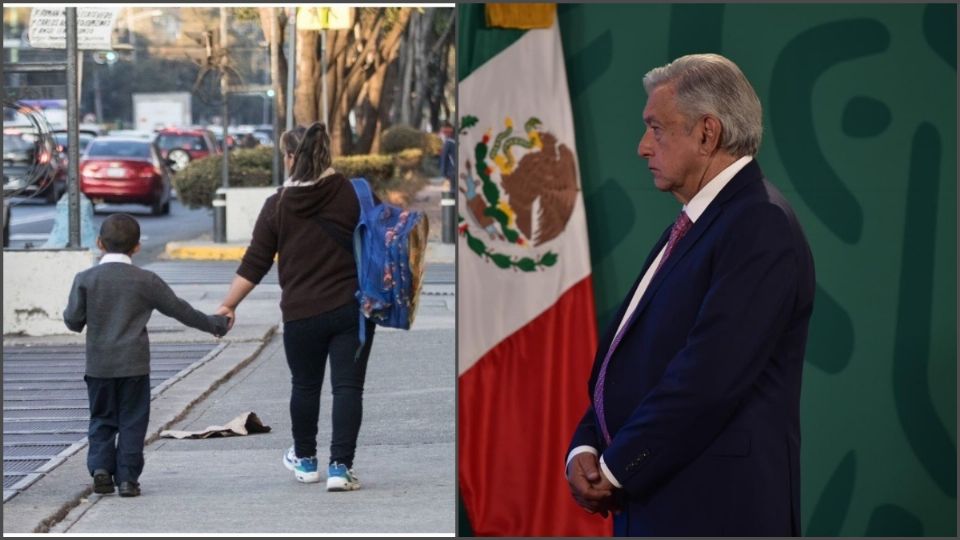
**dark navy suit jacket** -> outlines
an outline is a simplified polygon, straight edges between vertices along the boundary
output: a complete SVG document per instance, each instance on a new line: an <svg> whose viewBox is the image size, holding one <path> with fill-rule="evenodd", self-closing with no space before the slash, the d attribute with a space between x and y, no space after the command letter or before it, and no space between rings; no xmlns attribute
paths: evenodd
<svg viewBox="0 0 960 540"><path fill-rule="evenodd" d="M814 268L810 249L795 215L782 195L765 180L758 164L753 159L719 192L651 281L638 306L639 313L610 360L605 383L604 411L613 442L605 446L592 405L586 412L568 448L589 444L599 450L613 476L623 485L623 511L613 519L615 534L630 536L787 536L800 534L799 475L801 372L815 289ZM668 227L650 253L637 280L600 342L588 388L591 400L600 365L640 279L669 237Z"/></svg>

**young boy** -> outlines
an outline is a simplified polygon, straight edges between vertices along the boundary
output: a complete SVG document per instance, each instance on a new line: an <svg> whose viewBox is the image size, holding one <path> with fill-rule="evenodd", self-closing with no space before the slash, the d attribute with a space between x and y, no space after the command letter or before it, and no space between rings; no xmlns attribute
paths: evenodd
<svg viewBox="0 0 960 540"><path fill-rule="evenodd" d="M71 331L81 332L86 324L86 380L90 409L88 467L94 481L94 492L102 494L113 493L116 484L122 497L134 497L140 494L139 478L144 464L143 450L150 409L150 359L147 323L154 309L187 325L221 337L227 332L228 318L220 315L205 315L177 297L168 285L154 273L134 266L130 257L140 250L140 226L134 218L125 214L115 214L104 219L96 245L105 253L98 265L80 273L75 277L63 321Z"/></svg>

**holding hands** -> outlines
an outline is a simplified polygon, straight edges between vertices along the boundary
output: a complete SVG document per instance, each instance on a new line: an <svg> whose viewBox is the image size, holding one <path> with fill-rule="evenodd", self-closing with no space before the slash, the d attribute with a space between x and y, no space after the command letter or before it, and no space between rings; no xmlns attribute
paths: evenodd
<svg viewBox="0 0 960 540"><path fill-rule="evenodd" d="M227 330L231 330L235 322L235 309L228 307L222 304L215 313L218 315L224 316L228 319Z"/></svg>

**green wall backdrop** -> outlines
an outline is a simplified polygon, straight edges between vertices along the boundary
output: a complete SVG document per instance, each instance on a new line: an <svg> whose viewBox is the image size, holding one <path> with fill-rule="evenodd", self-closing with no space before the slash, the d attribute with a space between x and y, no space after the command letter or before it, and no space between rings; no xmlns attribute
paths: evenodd
<svg viewBox="0 0 960 540"><path fill-rule="evenodd" d="M957 6L949 5L646 5L559 5L558 12L566 58L589 227L599 325L602 330L632 284L650 247L679 210L672 196L657 191L636 146L643 133L642 110L647 99L641 83L645 71L691 52L717 52L734 60L753 83L764 106L764 139L758 159L768 177L793 204L809 238L815 258L818 286L806 361L802 402L802 507L804 535L956 535L956 370Z"/></svg>

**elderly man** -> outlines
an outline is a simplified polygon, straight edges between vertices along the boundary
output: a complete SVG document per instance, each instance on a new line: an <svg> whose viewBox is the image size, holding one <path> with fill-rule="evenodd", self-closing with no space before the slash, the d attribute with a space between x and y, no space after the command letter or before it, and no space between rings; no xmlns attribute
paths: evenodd
<svg viewBox="0 0 960 540"><path fill-rule="evenodd" d="M577 429L568 450L567 475L573 497L586 511L613 514L615 534L625 536L799 536L799 406L802 366L815 288L813 258L801 227L785 198L766 180L755 158L762 135L761 102L736 64L717 54L687 55L647 73L643 82L649 98L642 115L647 128L638 146L659 190L671 192L683 206L675 223L665 231L649 253L635 283L600 341L588 389L591 403Z"/></svg>

